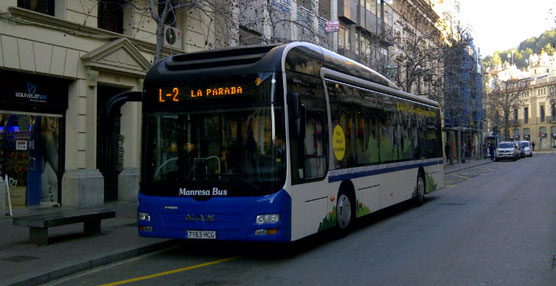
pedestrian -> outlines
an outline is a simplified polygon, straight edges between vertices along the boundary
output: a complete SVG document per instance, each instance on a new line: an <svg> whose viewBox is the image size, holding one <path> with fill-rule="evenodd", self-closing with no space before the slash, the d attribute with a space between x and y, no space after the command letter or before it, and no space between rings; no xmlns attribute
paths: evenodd
<svg viewBox="0 0 556 286"><path fill-rule="evenodd" d="M534 151L535 146L535 142L533 140L531 144L532 144L532 150Z"/></svg>
<svg viewBox="0 0 556 286"><path fill-rule="evenodd" d="M494 149L495 151L494 145L495 144L491 143L489 145L489 149L488 147L489 151L490 159L493 160L494 160Z"/></svg>
<svg viewBox="0 0 556 286"><path fill-rule="evenodd" d="M447 143L445 143L445 152L446 158L449 162L450 158L450 149L451 149L449 144Z"/></svg>

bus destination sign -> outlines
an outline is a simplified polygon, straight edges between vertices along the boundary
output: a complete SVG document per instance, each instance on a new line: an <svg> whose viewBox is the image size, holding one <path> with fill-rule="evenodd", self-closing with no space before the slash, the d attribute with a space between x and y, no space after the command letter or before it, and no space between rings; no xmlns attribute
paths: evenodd
<svg viewBox="0 0 556 286"><path fill-rule="evenodd" d="M202 89L185 89L177 87L167 88L169 89L158 88L158 102L164 103L165 102L178 102L182 100L188 100L205 98L226 97L242 95L244 91L244 87L240 85L234 86L221 86L209 87Z"/></svg>

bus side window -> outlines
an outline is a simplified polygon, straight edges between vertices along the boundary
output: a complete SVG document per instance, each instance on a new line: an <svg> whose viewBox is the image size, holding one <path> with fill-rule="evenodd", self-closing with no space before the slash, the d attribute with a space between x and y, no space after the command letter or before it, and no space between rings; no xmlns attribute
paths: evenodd
<svg viewBox="0 0 556 286"><path fill-rule="evenodd" d="M356 120L354 113L355 107L354 103L350 101L353 93L353 88L333 82L329 82L327 85L328 90L332 123L331 127L334 133L333 140L340 142L338 146L334 147L339 151L334 153L334 168L347 168L356 166L356 147L354 142L356 131L355 132L356 125L354 121Z"/></svg>

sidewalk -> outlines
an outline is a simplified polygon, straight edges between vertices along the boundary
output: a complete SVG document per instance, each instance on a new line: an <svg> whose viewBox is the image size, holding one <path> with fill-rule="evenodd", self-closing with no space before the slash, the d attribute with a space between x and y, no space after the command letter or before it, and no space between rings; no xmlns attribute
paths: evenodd
<svg viewBox="0 0 556 286"><path fill-rule="evenodd" d="M472 159L468 159L463 163L459 164L455 163L451 165L446 163L445 168L445 174L448 174L456 172L461 170L470 168L490 163L495 162L489 159L476 159L478 160Z"/></svg>
<svg viewBox="0 0 556 286"><path fill-rule="evenodd" d="M102 234L94 236L84 236L82 223L49 228L49 244L39 246L29 243L29 228L12 226L12 220L9 216L0 220L1 233L0 238L0 285L35 285L44 283L81 271L114 262L162 249L172 245L176 242L172 240L145 238L139 237L137 233L136 216L137 202L117 202L105 204L104 208L116 211L116 218L102 220ZM28 212L40 212L61 210L56 208L32 210Z"/></svg>

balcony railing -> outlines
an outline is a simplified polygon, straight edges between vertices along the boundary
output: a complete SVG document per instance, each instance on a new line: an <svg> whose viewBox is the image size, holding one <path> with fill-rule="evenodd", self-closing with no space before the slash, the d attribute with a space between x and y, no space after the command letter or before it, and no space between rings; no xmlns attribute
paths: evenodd
<svg viewBox="0 0 556 286"><path fill-rule="evenodd" d="M298 5L297 8L297 19L298 21L303 23L310 27L312 27L313 23L313 11L310 10L302 6Z"/></svg>
<svg viewBox="0 0 556 286"><path fill-rule="evenodd" d="M286 13L289 13L291 8L289 2L290 1L282 0L272 0L272 5L278 9L279 9Z"/></svg>

